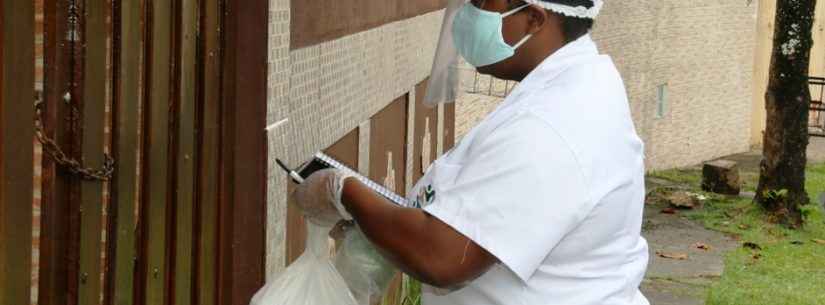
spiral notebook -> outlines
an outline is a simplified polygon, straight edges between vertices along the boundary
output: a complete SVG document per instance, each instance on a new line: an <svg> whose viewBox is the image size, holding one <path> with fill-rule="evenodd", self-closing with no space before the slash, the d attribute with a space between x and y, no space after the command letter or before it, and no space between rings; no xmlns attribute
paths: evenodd
<svg viewBox="0 0 825 305"><path fill-rule="evenodd" d="M317 152L312 160L301 166L298 170L294 171L302 178L306 178L316 171L328 168L335 168L353 176L368 187L397 205L407 207L409 206L406 198L397 194L378 183L373 181L331 157L321 152ZM278 163L286 170L291 171L287 168L278 159Z"/></svg>

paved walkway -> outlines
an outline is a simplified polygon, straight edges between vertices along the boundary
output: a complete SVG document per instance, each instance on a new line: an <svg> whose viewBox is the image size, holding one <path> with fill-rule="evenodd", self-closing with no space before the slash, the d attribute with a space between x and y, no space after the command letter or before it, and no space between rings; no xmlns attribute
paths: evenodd
<svg viewBox="0 0 825 305"><path fill-rule="evenodd" d="M666 206L660 203L646 206L643 233L648 242L650 250L650 263L641 290L653 305L698 305L703 304L706 296L706 290L712 282L720 277L724 268L723 261L723 254L737 247L738 243L724 234L706 229L701 225L689 220L678 214L664 214L660 212ZM687 259L682 260L665 258L656 255L658 251L671 254L687 254ZM696 247L696 243L702 243L709 246L709 250L703 250ZM648 182L653 187L657 186L655 182Z"/></svg>
<svg viewBox="0 0 825 305"><path fill-rule="evenodd" d="M648 241L651 259L645 279L641 289L653 305L702 305L706 298L706 289L721 276L724 267L723 258L726 252L738 247L738 243L722 233L708 230L701 225L686 219L678 214L673 215L660 213L664 206L660 204L646 205L643 234ZM758 175L759 162L761 161L761 150L724 157L738 162L743 175ZM808 156L809 163L825 162L825 138L812 138L809 145ZM662 258L655 254L658 252L687 254L688 258L684 260ZM665 182L659 179L649 179L648 188L662 187ZM700 250L693 245L699 241L710 246L710 250Z"/></svg>

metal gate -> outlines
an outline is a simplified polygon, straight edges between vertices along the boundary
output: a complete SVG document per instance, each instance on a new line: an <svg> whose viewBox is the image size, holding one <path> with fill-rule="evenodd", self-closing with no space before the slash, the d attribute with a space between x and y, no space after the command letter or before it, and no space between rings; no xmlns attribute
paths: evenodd
<svg viewBox="0 0 825 305"><path fill-rule="evenodd" d="M825 137L825 105L823 102L823 97L825 97L825 78L819 77L809 77L808 80L810 86L811 96L809 119L809 135L815 137Z"/></svg>
<svg viewBox="0 0 825 305"><path fill-rule="evenodd" d="M264 258L266 140L264 132L266 110L267 0L230 1L222 0L17 0L4 2L0 8L0 226L0 305L172 304L248 304L251 294L263 284Z"/></svg>

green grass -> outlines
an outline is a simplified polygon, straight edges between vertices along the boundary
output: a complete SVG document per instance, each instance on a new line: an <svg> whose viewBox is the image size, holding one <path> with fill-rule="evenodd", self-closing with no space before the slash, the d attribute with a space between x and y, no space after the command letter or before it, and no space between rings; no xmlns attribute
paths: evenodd
<svg viewBox="0 0 825 305"><path fill-rule="evenodd" d="M700 188L701 178L701 169L697 168L679 168L681 169L676 169L661 171L656 171L649 174L649 176L670 181L670 182L686 186L693 188L698 189Z"/></svg>
<svg viewBox="0 0 825 305"><path fill-rule="evenodd" d="M421 283L411 278L407 278L404 282L403 288L404 292L403 295L405 296L400 305L421 305Z"/></svg>
<svg viewBox="0 0 825 305"><path fill-rule="evenodd" d="M726 254L725 261L725 269L720 280L712 285L709 289L706 303L710 305L786 305L825 304L825 245L814 242L815 239L825 239L825 218L816 201L819 194L825 190L825 164L811 165L806 172L807 176L806 187L810 194L813 204L804 208L807 215L806 224L801 230L787 229L779 225L770 223L760 208L747 199L711 195L704 208L696 211L685 213L686 216L703 224L708 228L730 234L743 243L752 243L758 245L760 249L741 247ZM655 173L654 176L685 184L698 189L700 171L675 170Z"/></svg>

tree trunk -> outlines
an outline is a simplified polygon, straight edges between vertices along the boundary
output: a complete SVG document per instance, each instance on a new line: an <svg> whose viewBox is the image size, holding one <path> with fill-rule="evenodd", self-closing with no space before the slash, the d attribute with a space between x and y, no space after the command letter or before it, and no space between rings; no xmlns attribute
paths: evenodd
<svg viewBox="0 0 825 305"><path fill-rule="evenodd" d="M813 43L811 34L816 0L779 0L777 4L774 39L768 88L766 95L767 122L764 137L760 177L755 200L778 222L791 227L800 227L803 221L800 206L810 203L804 185L805 179L806 151L808 143L808 110L811 98L807 81L810 52Z"/></svg>

